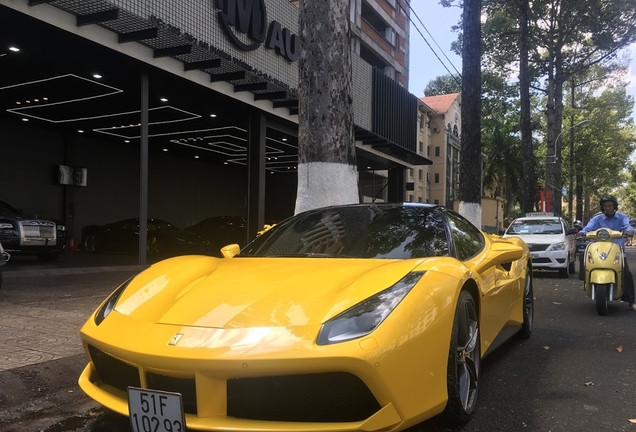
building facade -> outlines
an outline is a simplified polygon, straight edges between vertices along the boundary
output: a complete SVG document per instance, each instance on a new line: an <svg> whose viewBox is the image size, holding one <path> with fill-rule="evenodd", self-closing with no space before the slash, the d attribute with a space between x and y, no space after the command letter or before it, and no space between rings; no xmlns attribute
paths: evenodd
<svg viewBox="0 0 636 432"><path fill-rule="evenodd" d="M48 214L66 223L71 237L87 225L99 225L138 215L142 229L147 216L167 220L182 228L211 216L236 215L247 217L251 237L262 227L264 220L279 220L293 214L296 190L298 106L298 8L286 0L247 1L242 9L232 2L197 0L143 2L128 0L70 0L60 1L0 0L0 39L9 42L0 53L0 165L0 198L30 213ZM404 168L430 162L416 152L417 98L406 91L408 35L397 28L394 46L397 62L379 68L363 58L363 42L353 56L353 103L361 197L402 202L406 183ZM377 5L355 3L361 15L370 8L381 16L407 21L403 9L391 8L392 1L378 0ZM84 175L75 185L60 184L57 173L64 166ZM381 184L376 181L375 173L385 173ZM386 60L390 46L378 56ZM234 4L238 9L227 10L227 4Z"/></svg>

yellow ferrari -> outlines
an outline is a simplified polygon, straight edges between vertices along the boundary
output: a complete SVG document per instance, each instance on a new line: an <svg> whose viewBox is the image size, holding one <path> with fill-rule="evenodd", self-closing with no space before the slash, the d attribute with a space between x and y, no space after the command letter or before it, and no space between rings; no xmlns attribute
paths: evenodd
<svg viewBox="0 0 636 432"><path fill-rule="evenodd" d="M161 261L119 286L99 307L81 329L81 338L89 361L78 381L83 392L104 406L129 418L133 432L202 430L207 431L400 431L441 413L456 424L468 421L476 406L481 381L480 368L482 358L516 333L529 338L533 327L533 300L531 258L523 241L516 238L504 239L486 235L461 216L440 206L407 203L401 204L360 204L322 208L298 214L272 227L240 250L238 244L222 248L223 258L184 256Z"/></svg>

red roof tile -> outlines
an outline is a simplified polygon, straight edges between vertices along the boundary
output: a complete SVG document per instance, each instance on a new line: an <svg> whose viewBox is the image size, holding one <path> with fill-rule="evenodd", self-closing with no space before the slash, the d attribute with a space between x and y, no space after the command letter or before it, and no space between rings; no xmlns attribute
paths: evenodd
<svg viewBox="0 0 636 432"><path fill-rule="evenodd" d="M452 104L456 100L460 93L454 93L452 94L438 95L434 96L424 97L420 98L421 101L436 112L442 114L447 112Z"/></svg>

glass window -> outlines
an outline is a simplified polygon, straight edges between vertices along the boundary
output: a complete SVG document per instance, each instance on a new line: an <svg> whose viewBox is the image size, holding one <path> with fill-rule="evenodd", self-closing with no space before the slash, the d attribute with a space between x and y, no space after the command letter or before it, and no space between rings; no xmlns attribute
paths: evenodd
<svg viewBox="0 0 636 432"><path fill-rule="evenodd" d="M439 173L435 173L434 176L434 183L439 183L439 179L440 179Z"/></svg>
<svg viewBox="0 0 636 432"><path fill-rule="evenodd" d="M561 234L564 232L563 227L559 219L516 219L511 223L506 232L506 234L521 235L546 235Z"/></svg>
<svg viewBox="0 0 636 432"><path fill-rule="evenodd" d="M440 156L440 148L441 147L437 146L435 148L435 156L438 157Z"/></svg>
<svg viewBox="0 0 636 432"><path fill-rule="evenodd" d="M242 250L238 257L254 256L263 257L321 257L405 259L434 256L448 256L449 252L445 218L440 209L410 204L405 205L399 204L378 206L362 204L358 205L318 209L297 215L275 226L254 240Z"/></svg>
<svg viewBox="0 0 636 432"><path fill-rule="evenodd" d="M447 215L449 220L451 231L451 235L455 250L455 255L459 260L464 261L471 258L480 252L484 247L484 238L482 232L460 215L450 211L447 211Z"/></svg>

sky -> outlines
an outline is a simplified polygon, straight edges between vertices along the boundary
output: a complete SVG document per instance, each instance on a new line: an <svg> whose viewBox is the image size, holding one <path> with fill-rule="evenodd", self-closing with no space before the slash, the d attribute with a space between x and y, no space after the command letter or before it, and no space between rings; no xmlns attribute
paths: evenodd
<svg viewBox="0 0 636 432"><path fill-rule="evenodd" d="M423 97L426 84L438 76L450 74L446 69L447 68L454 74L461 71L461 58L453 53L450 47L457 37L457 33L452 31L451 27L457 24L461 15L461 9L456 7L446 8L442 7L437 0L413 0L410 2L413 10L411 14L410 45L409 91L417 97ZM630 70L626 78L629 82L626 92L636 98L636 43L630 46L628 50L631 56ZM631 115L636 121L636 111ZM434 54L428 44L434 48Z"/></svg>

